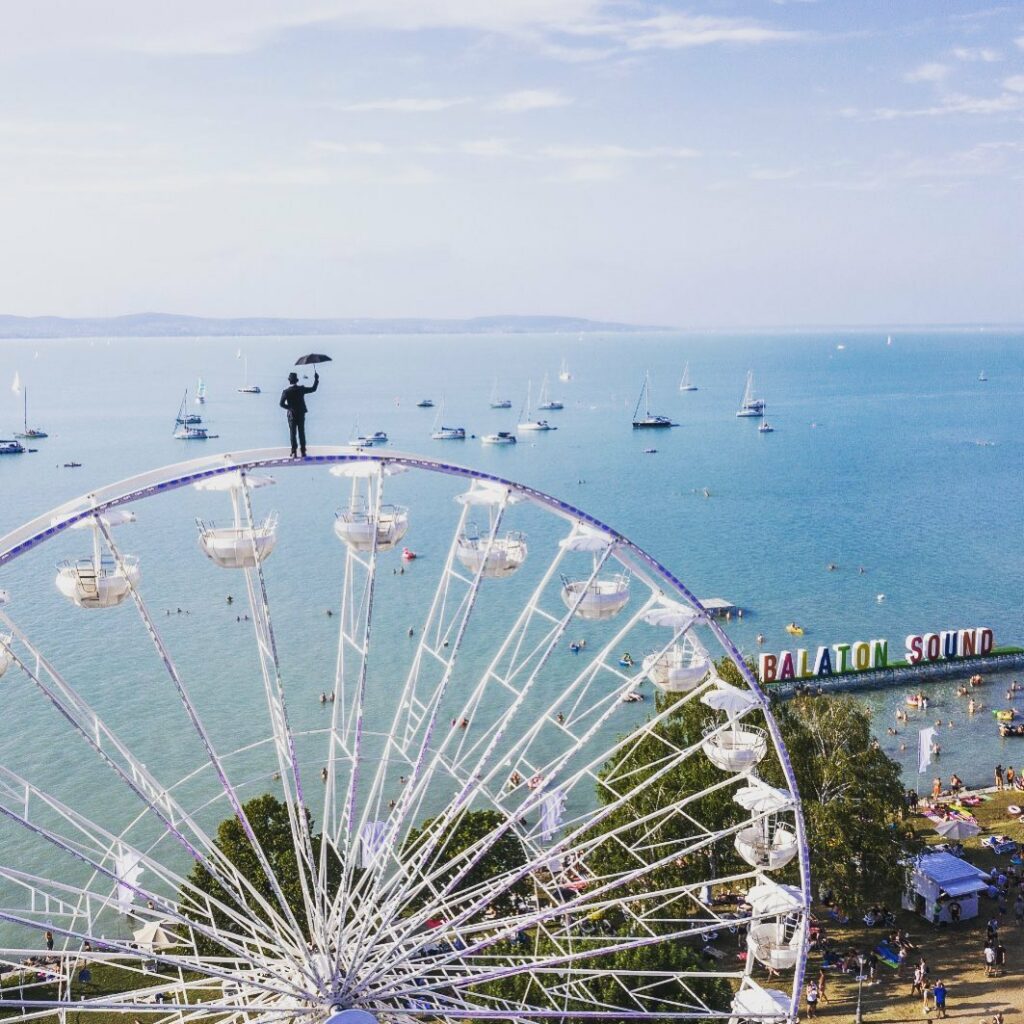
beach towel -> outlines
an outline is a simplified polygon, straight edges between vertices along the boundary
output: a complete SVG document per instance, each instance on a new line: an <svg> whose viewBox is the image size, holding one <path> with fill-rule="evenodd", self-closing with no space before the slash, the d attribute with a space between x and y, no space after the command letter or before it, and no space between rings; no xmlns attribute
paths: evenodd
<svg viewBox="0 0 1024 1024"><path fill-rule="evenodd" d="M881 943L874 949L881 961L893 969L897 969L899 965L899 958L896 952L886 943Z"/></svg>

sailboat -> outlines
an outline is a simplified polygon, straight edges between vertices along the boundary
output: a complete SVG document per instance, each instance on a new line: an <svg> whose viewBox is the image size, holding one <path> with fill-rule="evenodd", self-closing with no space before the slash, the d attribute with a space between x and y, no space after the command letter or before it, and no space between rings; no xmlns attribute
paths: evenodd
<svg viewBox="0 0 1024 1024"><path fill-rule="evenodd" d="M243 358L244 364L244 379L243 386L237 389L239 393L248 394L260 394L261 392L259 385L249 383L247 355L243 357L241 349L239 349L237 355L239 358Z"/></svg>
<svg viewBox="0 0 1024 1024"><path fill-rule="evenodd" d="M198 378L197 387L195 400L195 404L201 405L206 403L206 385L202 378Z"/></svg>
<svg viewBox="0 0 1024 1024"><path fill-rule="evenodd" d="M495 377L489 402L490 408L495 409L508 409L512 407L511 398L498 398L497 381Z"/></svg>
<svg viewBox="0 0 1024 1024"><path fill-rule="evenodd" d="M568 382L572 380L572 375L568 367L567 359L563 357L561 363L560 371L557 378L562 382Z"/></svg>
<svg viewBox="0 0 1024 1024"><path fill-rule="evenodd" d="M443 425L443 421L445 402L443 398L432 428L431 438L435 440L466 440L466 431L464 427L451 427Z"/></svg>
<svg viewBox="0 0 1024 1024"><path fill-rule="evenodd" d="M29 429L27 418L27 387L23 387L21 383L19 374L16 372L12 386L12 391L16 394L21 394L23 398L23 432L15 432L15 437L24 439L35 440L49 437L47 433L37 428Z"/></svg>
<svg viewBox="0 0 1024 1024"><path fill-rule="evenodd" d="M679 391L683 392L695 391L699 388L691 382L688 361L685 365L679 385Z"/></svg>
<svg viewBox="0 0 1024 1024"><path fill-rule="evenodd" d="M532 409L532 382L529 382L526 403L518 425L518 429L524 431L549 431L557 428L553 427L545 420L534 419Z"/></svg>
<svg viewBox="0 0 1024 1024"><path fill-rule="evenodd" d="M642 387L633 415L632 425L634 429L668 428L678 426L667 417L651 413L649 405L650 383L649 370L645 375ZM644 406L644 413L642 417L637 416L642 402Z"/></svg>
<svg viewBox="0 0 1024 1024"><path fill-rule="evenodd" d="M978 377L978 382L987 382L988 378L984 370L981 370ZM22 436L28 436L27 434Z"/></svg>
<svg viewBox="0 0 1024 1024"><path fill-rule="evenodd" d="M754 396L753 373L751 369L747 375L745 389L740 407L736 414L737 417L762 417L764 413L764 401Z"/></svg>
<svg viewBox="0 0 1024 1024"><path fill-rule="evenodd" d="M176 419L176 428L173 434L174 438L180 440L207 440L217 437L217 435L211 435L205 427L201 426L201 418L195 414L187 414L186 410L188 393L186 389L179 408Z"/></svg>
<svg viewBox="0 0 1024 1024"><path fill-rule="evenodd" d="M564 404L560 401L550 398L548 384L548 377L545 373L542 383L539 395L539 399L537 409L547 411L555 411L564 409Z"/></svg>

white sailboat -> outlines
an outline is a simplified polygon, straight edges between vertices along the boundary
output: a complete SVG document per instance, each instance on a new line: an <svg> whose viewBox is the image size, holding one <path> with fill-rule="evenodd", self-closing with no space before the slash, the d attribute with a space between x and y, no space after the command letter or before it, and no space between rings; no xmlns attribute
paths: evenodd
<svg viewBox="0 0 1024 1024"><path fill-rule="evenodd" d="M561 363L560 372L559 370L558 379L562 382L568 382L572 380L572 375L568 367L567 359L563 357Z"/></svg>
<svg viewBox="0 0 1024 1024"><path fill-rule="evenodd" d="M754 396L753 371L749 370L747 376L745 389L739 410L736 412L737 417L762 417L764 413L764 401Z"/></svg>
<svg viewBox="0 0 1024 1024"><path fill-rule="evenodd" d="M633 414L632 425L634 429L657 429L674 427L678 425L665 416L651 413L649 405L650 383L650 376L649 371L645 375L644 382ZM641 403L645 404L643 417L638 415Z"/></svg>
<svg viewBox="0 0 1024 1024"><path fill-rule="evenodd" d="M247 355L243 356L242 350L238 349L237 358L242 358L244 365L243 386L237 389L239 393L248 394L261 394L261 388L256 384L250 384L248 374L248 368Z"/></svg>
<svg viewBox="0 0 1024 1024"><path fill-rule="evenodd" d="M497 379L495 377L489 402L490 408L495 409L508 409L512 407L511 398L498 398L498 384Z"/></svg>
<svg viewBox="0 0 1024 1024"><path fill-rule="evenodd" d="M517 428L522 431L549 431L557 428L551 426L547 421L533 418L532 401L532 382L528 382L528 392L524 409L520 417L520 421Z"/></svg>
<svg viewBox="0 0 1024 1024"><path fill-rule="evenodd" d="M27 387L23 387L20 380L20 376L16 371L12 386L12 391L15 395L19 394L23 396L23 431L15 433L15 438L34 440L47 438L48 434L43 430L36 428L29 428L27 418Z"/></svg>
<svg viewBox="0 0 1024 1024"><path fill-rule="evenodd" d="M431 438L434 440L465 440L466 436L466 431L464 427L455 427L445 426L443 422L445 403L445 399L443 398L432 428Z"/></svg>
<svg viewBox="0 0 1024 1024"><path fill-rule="evenodd" d="M219 436L210 434L207 429L201 425L201 419L198 415L186 413L187 401L187 389L186 389L178 411L175 423L176 428L173 434L173 438L181 440L207 440Z"/></svg>
<svg viewBox="0 0 1024 1024"><path fill-rule="evenodd" d="M206 385L202 378L199 378L197 384L195 404L202 405L206 403L207 397Z"/></svg>
<svg viewBox="0 0 1024 1024"><path fill-rule="evenodd" d="M981 370L978 377L978 382L987 382L988 378L984 370Z"/></svg>
<svg viewBox="0 0 1024 1024"><path fill-rule="evenodd" d="M549 392L548 377L545 373L541 386L537 409L547 411L555 411L564 409L564 405L561 401L551 398Z"/></svg>
<svg viewBox="0 0 1024 1024"><path fill-rule="evenodd" d="M684 365L684 369L679 384L679 392L685 392L695 391L699 388L691 382L688 362Z"/></svg>

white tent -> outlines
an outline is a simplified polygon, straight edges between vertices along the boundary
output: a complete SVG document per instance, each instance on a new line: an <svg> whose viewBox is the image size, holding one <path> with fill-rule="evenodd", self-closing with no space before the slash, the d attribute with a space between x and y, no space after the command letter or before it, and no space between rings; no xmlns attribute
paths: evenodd
<svg viewBox="0 0 1024 1024"><path fill-rule="evenodd" d="M960 904L962 921L978 916L978 894L988 887L988 875L980 869L957 857L945 852L921 855L918 859L912 872L906 908L915 911L934 923L950 921L949 905L955 900Z"/></svg>
<svg viewBox="0 0 1024 1024"><path fill-rule="evenodd" d="M183 944L185 940L167 930L168 921L155 920L146 924L140 929L133 932L134 940L139 947L154 951L164 949Z"/></svg>

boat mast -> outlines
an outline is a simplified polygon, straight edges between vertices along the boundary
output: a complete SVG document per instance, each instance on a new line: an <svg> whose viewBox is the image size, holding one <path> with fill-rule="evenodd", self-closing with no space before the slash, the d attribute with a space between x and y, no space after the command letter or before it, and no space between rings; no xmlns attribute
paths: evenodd
<svg viewBox="0 0 1024 1024"><path fill-rule="evenodd" d="M28 434L27 421L27 386L23 390L23 425L24 433Z"/></svg>

